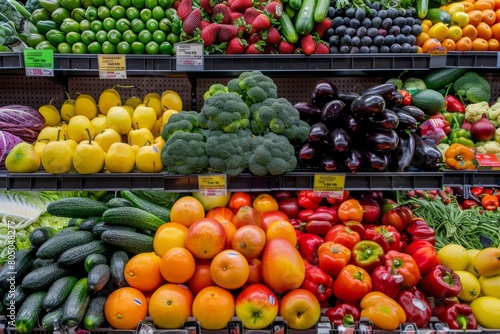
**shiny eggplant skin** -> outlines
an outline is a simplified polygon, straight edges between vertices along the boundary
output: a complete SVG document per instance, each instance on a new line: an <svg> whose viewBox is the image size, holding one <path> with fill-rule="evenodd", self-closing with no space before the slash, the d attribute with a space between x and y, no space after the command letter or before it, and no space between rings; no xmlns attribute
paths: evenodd
<svg viewBox="0 0 500 334"><path fill-rule="evenodd" d="M407 171L411 164L415 150L415 140L412 134L411 134L406 131L399 131L398 134L399 138L399 142L397 147L391 152L390 159L390 165L389 167L390 171L399 172Z"/></svg>
<svg viewBox="0 0 500 334"><path fill-rule="evenodd" d="M384 109L383 111L374 115L370 116L367 120L366 127L371 128L386 130L391 130L397 127L399 123L399 119L397 113L392 110L388 109Z"/></svg>
<svg viewBox="0 0 500 334"><path fill-rule="evenodd" d="M437 148L435 144L429 142L424 140L416 133L411 133L415 141L415 150L411 164L415 167L419 169L424 171L428 171L437 170L439 167L439 165L442 161L442 155L441 151Z"/></svg>
<svg viewBox="0 0 500 334"><path fill-rule="evenodd" d="M404 96L398 91L400 90L394 90L393 93L392 98L388 99L386 99L386 104L387 108L391 108L390 109L401 106L402 102L403 102Z"/></svg>
<svg viewBox="0 0 500 334"><path fill-rule="evenodd" d="M321 121L321 109L316 106L316 105L309 101L304 101L306 102L298 102L293 105L299 112L301 120L305 121L310 124L313 124L317 122Z"/></svg>
<svg viewBox="0 0 500 334"><path fill-rule="evenodd" d="M423 121L425 116L425 112L421 109L415 106L409 105L405 106L403 106L400 108L409 114L417 120L417 122Z"/></svg>
<svg viewBox="0 0 500 334"><path fill-rule="evenodd" d="M311 93L311 99L312 103L316 105L320 109L328 102L335 99L338 90L335 85L325 80L318 80L313 86Z"/></svg>
<svg viewBox="0 0 500 334"><path fill-rule="evenodd" d="M392 130L384 131L386 130L369 130L366 135L365 139L365 143L368 148L372 150L379 151L389 151L395 149L397 146L399 141L399 137L396 131Z"/></svg>
<svg viewBox="0 0 500 334"><path fill-rule="evenodd" d="M361 95L352 102L351 106L351 110L355 116L362 118L366 118L378 113L382 111L386 108L386 101L381 95L377 94L368 94L364 95Z"/></svg>
<svg viewBox="0 0 500 334"><path fill-rule="evenodd" d="M342 101L346 104L346 106L350 107L350 106L354 100L355 99L359 96L359 94L354 92L348 92L338 91L337 94L336 98Z"/></svg>
<svg viewBox="0 0 500 334"><path fill-rule="evenodd" d="M364 167L369 171L386 171L389 165L389 159L386 154L382 152L378 152L367 150L362 150L363 163Z"/></svg>
<svg viewBox="0 0 500 334"><path fill-rule="evenodd" d="M345 160L345 165L347 169L353 173L354 173L362 168L363 158L361 153L359 149L355 148L350 148L352 149L347 152L346 151Z"/></svg>
<svg viewBox="0 0 500 334"><path fill-rule="evenodd" d="M325 122L332 119L337 119L341 117L344 113L346 108L346 104L342 101L337 99L335 99L326 103L323 107L321 111L321 119L324 123Z"/></svg>
<svg viewBox="0 0 500 334"><path fill-rule="evenodd" d="M330 132L328 128L325 123L321 122L317 122L312 125L311 126L309 130L308 137L309 141L314 143L323 141L328 140L328 137Z"/></svg>
<svg viewBox="0 0 500 334"><path fill-rule="evenodd" d="M351 142L350 136L348 134L343 128L336 128L330 132L330 142L333 147L334 151L339 152L344 152L348 150L350 148Z"/></svg>
<svg viewBox="0 0 500 334"><path fill-rule="evenodd" d="M368 88L361 93L361 95L375 94L380 95L385 99L388 100L392 100L394 96L394 91L397 91L397 87L395 84L391 83L385 83L377 85Z"/></svg>
<svg viewBox="0 0 500 334"><path fill-rule="evenodd" d="M301 159L308 160L313 159L316 155L316 150L314 146L309 142L305 144L299 149L299 158Z"/></svg>
<svg viewBox="0 0 500 334"><path fill-rule="evenodd" d="M337 170L338 166L338 164L336 160L333 156L329 155L325 155L322 160L322 166L324 170L329 171L333 171Z"/></svg>
<svg viewBox="0 0 500 334"><path fill-rule="evenodd" d="M342 126L349 134L353 134L357 132L360 128L360 120L352 114L348 114L343 117L342 122Z"/></svg>
<svg viewBox="0 0 500 334"><path fill-rule="evenodd" d="M399 119L399 125L397 126L397 130L414 129L418 128L417 127L417 120L411 115L402 109L396 108L395 109L396 113Z"/></svg>

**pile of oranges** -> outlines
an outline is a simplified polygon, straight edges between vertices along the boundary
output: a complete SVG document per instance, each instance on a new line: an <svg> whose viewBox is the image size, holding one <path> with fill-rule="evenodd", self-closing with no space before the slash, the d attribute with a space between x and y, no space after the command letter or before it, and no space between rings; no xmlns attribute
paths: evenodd
<svg viewBox="0 0 500 334"><path fill-rule="evenodd" d="M435 50L444 49L447 51L500 51L500 0L463 0L458 2L454 2L441 7L441 9L447 11L451 17L450 23L442 22L433 22L427 18L422 21L422 32L417 38L416 44L419 46L419 52L427 53L431 53Z"/></svg>

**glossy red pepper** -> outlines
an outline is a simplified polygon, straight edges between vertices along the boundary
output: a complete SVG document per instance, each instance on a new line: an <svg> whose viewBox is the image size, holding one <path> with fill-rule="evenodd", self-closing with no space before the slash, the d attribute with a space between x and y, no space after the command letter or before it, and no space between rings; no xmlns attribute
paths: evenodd
<svg viewBox="0 0 500 334"><path fill-rule="evenodd" d="M335 328L342 326L355 326L356 322L360 320L360 313L359 309L355 306L347 303L342 303L332 307L328 308L325 312L325 316L332 322Z"/></svg>
<svg viewBox="0 0 500 334"><path fill-rule="evenodd" d="M349 262L351 258L351 252L348 248L341 244L332 241L328 241L320 245L317 252L318 254L318 267L326 273L334 277L338 277L341 271Z"/></svg>
<svg viewBox="0 0 500 334"><path fill-rule="evenodd" d="M450 329L455 330L461 330L465 331L468 329L473 330L478 328L477 320L472 311L469 305L461 303L453 303L446 305L437 305L434 307L435 311L434 313L439 320L447 324Z"/></svg>
<svg viewBox="0 0 500 334"><path fill-rule="evenodd" d="M389 297L393 299L395 298L401 289L401 284L403 280L402 275L393 273L391 268L387 268L383 266L379 266L374 269L371 275L372 279L373 287L373 291L377 291L381 292L385 294Z"/></svg>
<svg viewBox="0 0 500 334"><path fill-rule="evenodd" d="M342 225L336 225L330 229L323 239L326 241L330 241L342 244L349 249L352 250L355 244L359 242L361 239L360 235L349 227Z"/></svg>
<svg viewBox="0 0 500 334"><path fill-rule="evenodd" d="M309 220L305 225L305 232L315 234L321 237L324 237L333 226L329 221L325 220Z"/></svg>
<svg viewBox="0 0 500 334"><path fill-rule="evenodd" d="M332 216L333 217L331 221L334 225L335 224L339 222L337 208L338 210L338 206L320 206L314 211L317 213L326 212L332 215Z"/></svg>
<svg viewBox="0 0 500 334"><path fill-rule="evenodd" d="M348 222L344 222L344 225L359 234L361 239L364 239L364 237L366 233L366 229L367 227L369 228L372 226L365 224L363 224L359 222L353 221L346 221Z"/></svg>
<svg viewBox="0 0 500 334"><path fill-rule="evenodd" d="M363 268L350 264L343 268L334 283L334 295L339 299L346 303L355 304L363 298L368 293L372 290L372 281L370 275Z"/></svg>
<svg viewBox="0 0 500 334"><path fill-rule="evenodd" d="M460 99L452 95L446 95L445 99L446 105L446 111L450 112L454 112L465 113L465 106L460 100Z"/></svg>
<svg viewBox="0 0 500 334"><path fill-rule="evenodd" d="M481 204L485 210L492 211L497 209L499 205L499 199L494 195L484 195L482 196L481 197Z"/></svg>
<svg viewBox="0 0 500 334"><path fill-rule="evenodd" d="M303 259L316 266L319 262L318 257L318 249L320 245L324 243L323 238L315 234L309 233L304 233L297 238L297 248Z"/></svg>
<svg viewBox="0 0 500 334"><path fill-rule="evenodd" d="M307 222L309 216L315 213L315 211L310 209L305 209L300 211L298 216L299 220L303 222Z"/></svg>
<svg viewBox="0 0 500 334"><path fill-rule="evenodd" d="M399 205L392 208L387 211L383 215L380 222L384 225L390 225L396 228L396 230L400 232L405 230L407 226L412 222L415 217L412 211L408 206L404 205Z"/></svg>
<svg viewBox="0 0 500 334"><path fill-rule="evenodd" d="M470 193L475 196L478 197L485 191L485 188L483 187L471 187L470 189Z"/></svg>
<svg viewBox="0 0 500 334"><path fill-rule="evenodd" d="M363 240L354 245L352 252L352 259L354 264L370 273L377 267L383 263L385 254L383 248L379 244L374 241L370 240Z"/></svg>
<svg viewBox="0 0 500 334"><path fill-rule="evenodd" d="M326 197L326 201L330 204L336 204L341 203L349 198L350 194L350 191L348 190L344 190L342 196L343 197L339 199L331 197Z"/></svg>
<svg viewBox="0 0 500 334"><path fill-rule="evenodd" d="M409 244L405 249L405 253L410 254L415 261L420 271L421 275L425 275L431 272L435 266L441 264L434 247L431 243L422 240L420 241L415 241Z"/></svg>
<svg viewBox="0 0 500 334"><path fill-rule="evenodd" d="M414 288L407 289L401 290L398 294L395 299L405 312L406 316L406 321L415 323L418 328L423 328L428 326L430 318L432 317L432 309L431 305L429 301L423 292L414 287Z"/></svg>
<svg viewBox="0 0 500 334"><path fill-rule="evenodd" d="M341 203L338 209L338 216L340 221L344 222L352 220L360 222L362 221L364 212L364 208L357 199L350 198L346 200Z"/></svg>
<svg viewBox="0 0 500 334"><path fill-rule="evenodd" d="M301 288L305 289L313 293L317 297L318 301L322 302L328 299L333 293L333 280L331 276L324 272L318 267L314 265L310 264L306 264L305 278L301 286Z"/></svg>
<svg viewBox="0 0 500 334"><path fill-rule="evenodd" d="M412 96L411 95L407 90L402 89L398 91L402 94L403 98L402 105L404 106L411 105L412 100Z"/></svg>
<svg viewBox="0 0 500 334"><path fill-rule="evenodd" d="M478 206L480 204L477 201L469 199L462 201L462 209L467 209Z"/></svg>
<svg viewBox="0 0 500 334"><path fill-rule="evenodd" d="M402 288L411 288L417 285L420 279L420 272L417 265L414 260L410 255L396 251L391 250L385 254L385 266L390 269L395 273L401 274L403 277Z"/></svg>
<svg viewBox="0 0 500 334"><path fill-rule="evenodd" d="M416 217L407 225L406 230L410 237L411 241L426 241L434 245L436 241L435 236L435 229L429 226L426 221L419 217Z"/></svg>
<svg viewBox="0 0 500 334"><path fill-rule="evenodd" d="M364 238L366 240L371 240L377 243L383 248L384 252L388 252L390 250L395 250L400 251L401 249L400 234L393 226L389 225L382 225L367 229Z"/></svg>
<svg viewBox="0 0 500 334"><path fill-rule="evenodd" d="M462 286L460 281L460 277L451 269L441 264L436 266L427 274L422 277L419 283L419 288L428 296L436 298L449 298L458 296L461 290Z"/></svg>
<svg viewBox="0 0 500 334"><path fill-rule="evenodd" d="M319 196L315 196L312 190L301 190L298 195L298 202L301 207L306 209L315 210L318 208L323 198Z"/></svg>

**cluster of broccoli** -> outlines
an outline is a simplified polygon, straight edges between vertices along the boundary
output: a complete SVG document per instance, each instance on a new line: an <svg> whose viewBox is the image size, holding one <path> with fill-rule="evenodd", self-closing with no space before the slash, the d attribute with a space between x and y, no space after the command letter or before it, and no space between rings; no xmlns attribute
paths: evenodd
<svg viewBox="0 0 500 334"><path fill-rule="evenodd" d="M471 103L488 102L491 98L491 88L488 81L479 75L475 72L466 72L463 76L456 80L453 85L453 89L458 97L465 103Z"/></svg>

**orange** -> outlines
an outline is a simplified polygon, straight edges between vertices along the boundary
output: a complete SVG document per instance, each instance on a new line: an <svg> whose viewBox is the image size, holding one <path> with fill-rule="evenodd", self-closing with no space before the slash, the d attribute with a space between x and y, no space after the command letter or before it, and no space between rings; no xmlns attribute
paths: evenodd
<svg viewBox="0 0 500 334"><path fill-rule="evenodd" d="M266 212L261 215L262 219L262 228L266 231L270 225L274 222L278 220L281 220L290 221L289 217L284 213L280 211L268 211L270 212Z"/></svg>
<svg viewBox="0 0 500 334"><path fill-rule="evenodd" d="M171 223L166 223L160 226L156 232L154 237L153 244L154 250L158 256L162 257L165 252L174 247L185 247L185 241L187 234L188 228L180 223L170 222Z"/></svg>
<svg viewBox="0 0 500 334"><path fill-rule="evenodd" d="M472 51L488 51L488 46L489 48L488 41L482 38L477 38L472 41Z"/></svg>
<svg viewBox="0 0 500 334"><path fill-rule="evenodd" d="M487 9L482 11L482 17L481 22L488 24L490 26L494 25L496 23L497 19L497 17L495 11L491 9Z"/></svg>
<svg viewBox="0 0 500 334"><path fill-rule="evenodd" d="M211 260L203 260L197 259L196 264L195 271L193 275L186 283L186 284L194 295L198 294L203 288L216 285L212 279L210 275L210 266Z"/></svg>
<svg viewBox="0 0 500 334"><path fill-rule="evenodd" d="M468 24L463 27L462 28L462 33L463 31L462 37L467 37L471 39L472 40L476 38L477 36L477 31L476 27L470 24Z"/></svg>
<svg viewBox="0 0 500 334"><path fill-rule="evenodd" d="M500 9L500 0L493 0L495 1L495 5L494 10L496 10Z"/></svg>
<svg viewBox="0 0 500 334"><path fill-rule="evenodd" d="M496 9L495 12L496 19L495 22L496 23L500 22L500 9Z"/></svg>
<svg viewBox="0 0 500 334"><path fill-rule="evenodd" d="M480 38L487 40L491 38L492 36L492 31L490 25L484 22L480 22L476 28L477 32L477 37Z"/></svg>
<svg viewBox="0 0 500 334"><path fill-rule="evenodd" d="M455 51L456 47L456 46L455 42L451 39L449 38L445 38L441 43L447 50L448 51Z"/></svg>
<svg viewBox="0 0 500 334"><path fill-rule="evenodd" d="M461 2L464 6L464 11L467 13L473 10L474 10L474 4L472 2L468 1L461 1Z"/></svg>
<svg viewBox="0 0 500 334"><path fill-rule="evenodd" d="M416 45L421 46L430 38L429 34L425 32L423 32L417 36L416 39Z"/></svg>
<svg viewBox="0 0 500 334"><path fill-rule="evenodd" d="M494 0L479 0L474 3L474 9L477 10L482 10L480 11L487 9L494 9L495 5Z"/></svg>
<svg viewBox="0 0 500 334"><path fill-rule="evenodd" d="M173 205L170 212L170 221L179 223L188 227L197 220L205 217L205 212L203 206L200 201L195 198L191 196L185 196L177 200Z"/></svg>
<svg viewBox="0 0 500 334"><path fill-rule="evenodd" d="M234 217L234 215L233 211L226 207L216 207L207 211L205 217L208 218L213 218L219 221L223 219L227 220L232 221Z"/></svg>
<svg viewBox="0 0 500 334"><path fill-rule="evenodd" d="M203 259L211 259L225 248L227 241L227 233L225 227L218 221L212 218L204 218L194 222L189 228L186 240L186 247L196 258Z"/></svg>
<svg viewBox="0 0 500 334"><path fill-rule="evenodd" d="M179 247L173 247L164 254L161 259L161 264L160 269L161 273L165 280L171 283L184 283L191 278L195 271L195 260L193 256L190 251L185 248Z"/></svg>
<svg viewBox="0 0 500 334"><path fill-rule="evenodd" d="M492 33L492 37L498 40L500 40L500 23L497 23L492 26L491 27Z"/></svg>
<svg viewBox="0 0 500 334"><path fill-rule="evenodd" d="M150 298L148 306L149 316L153 319L154 325L158 328L175 329L182 328L183 324L191 315L192 304L194 299L193 293L185 286L171 283L167 283L156 289Z"/></svg>
<svg viewBox="0 0 500 334"><path fill-rule="evenodd" d="M139 253L130 258L125 267L124 272L125 279L130 286L138 289L144 292L153 291L164 283L164 279L160 271L161 259L155 252L148 252L146 253Z"/></svg>
<svg viewBox="0 0 500 334"><path fill-rule="evenodd" d="M200 322L200 326L204 329L211 330L217 330L225 328L235 314L235 300L233 294L226 289L216 286L211 286L203 289L195 296L192 307L192 315Z"/></svg>
<svg viewBox="0 0 500 334"><path fill-rule="evenodd" d="M294 226L290 222L286 221L276 221L270 225L266 232L266 237L267 241L278 238L282 238L286 240L295 248L297 241L297 235Z"/></svg>
<svg viewBox="0 0 500 334"><path fill-rule="evenodd" d="M477 26L478 23L481 22L482 18L482 11L480 10L475 9L467 13L469 16L469 24L474 25L472 26Z"/></svg>
<svg viewBox="0 0 500 334"><path fill-rule="evenodd" d="M463 37L457 41L456 44L456 50L459 51L471 51L472 49L472 40L468 37Z"/></svg>
<svg viewBox="0 0 500 334"><path fill-rule="evenodd" d="M233 237L232 242L232 249L239 252L248 260L254 259L259 257L263 250L266 242L266 232L261 228L255 225L245 225L236 230Z"/></svg>
<svg viewBox="0 0 500 334"><path fill-rule="evenodd" d="M228 249L221 252L214 257L210 265L210 276L217 285L226 289L236 289L241 287L247 280L249 276L249 265L247 259L242 254L237 251Z"/></svg>
<svg viewBox="0 0 500 334"><path fill-rule="evenodd" d="M498 40L494 38L492 38L488 40L488 51L499 51L500 49L500 44Z"/></svg>
<svg viewBox="0 0 500 334"><path fill-rule="evenodd" d="M226 230L227 235L226 236L226 244L225 249L228 249L232 248L232 241L235 231L236 233L236 228L232 222L228 220L224 219L221 219L220 222Z"/></svg>
<svg viewBox="0 0 500 334"><path fill-rule="evenodd" d="M104 308L105 317L108 323L113 327L117 329L135 329L138 323L146 317L148 310L148 306L145 295L138 289L131 287L123 287L115 290L107 297Z"/></svg>

